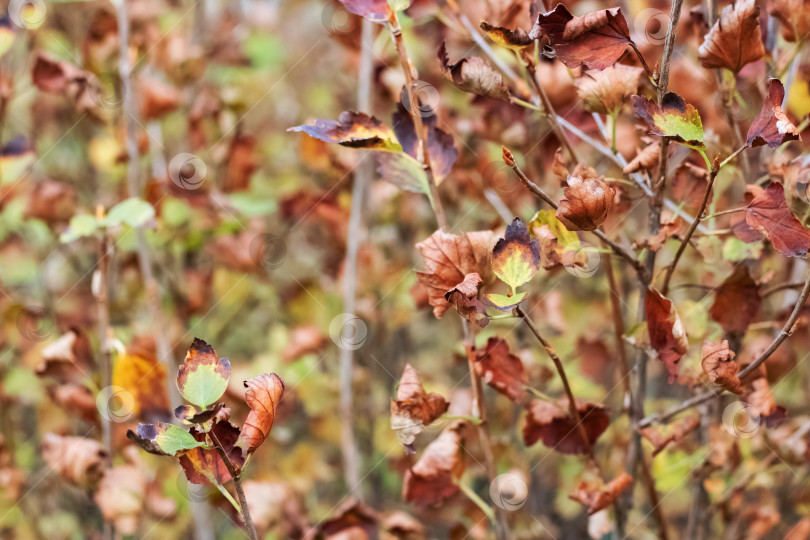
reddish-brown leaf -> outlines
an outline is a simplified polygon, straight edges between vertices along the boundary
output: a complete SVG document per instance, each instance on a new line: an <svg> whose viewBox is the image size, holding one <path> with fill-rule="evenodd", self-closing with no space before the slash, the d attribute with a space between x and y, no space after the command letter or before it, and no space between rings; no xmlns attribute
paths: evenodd
<svg viewBox="0 0 810 540"><path fill-rule="evenodd" d="M643 170L652 169L658 162L660 150L660 143L657 141L648 145L637 154L635 158L631 161L623 168L623 172L627 174Z"/></svg>
<svg viewBox="0 0 810 540"><path fill-rule="evenodd" d="M285 387L280 377L274 373L270 374L264 373L243 382L245 389L245 401L251 410L243 425L236 446L243 449L245 455L250 454L261 445L269 434L274 422L278 404L282 397Z"/></svg>
<svg viewBox="0 0 810 540"><path fill-rule="evenodd" d="M584 337L578 337L576 344L576 351L577 355L580 359L580 372L593 381L599 383L606 383L610 381L609 376L611 368L614 364L614 358L607 346L601 339L591 339Z"/></svg>
<svg viewBox="0 0 810 540"><path fill-rule="evenodd" d="M445 298L448 303L455 306L461 316L483 328L489 324L489 318L486 313L486 308L482 301L478 298L478 291L482 281L480 277L477 273L472 273L465 276L464 280L446 293Z"/></svg>
<svg viewBox="0 0 810 540"><path fill-rule="evenodd" d="M739 370L739 366L734 359L736 354L729 349L729 345L727 340L717 343L706 340L703 344L701 352L702 359L701 364L703 370L711 382L732 393L741 394L743 391L740 380L737 374Z"/></svg>
<svg viewBox="0 0 810 540"><path fill-rule="evenodd" d="M612 114L618 112L629 99L633 95L637 93L643 71L641 68L616 64L601 71L591 71L584 74L576 80L577 94L583 100L586 110L606 114Z"/></svg>
<svg viewBox="0 0 810 540"><path fill-rule="evenodd" d="M767 8L770 15L778 19L781 24L782 34L785 40L789 42L795 42L801 39L805 39L810 30L810 0L767 0Z"/></svg>
<svg viewBox="0 0 810 540"><path fill-rule="evenodd" d="M521 29L517 28L513 30L503 27L490 25L489 23L482 21L479 26L487 35L492 40L496 43L502 46L514 49L521 49L533 44L534 40L530 38L526 32Z"/></svg>
<svg viewBox="0 0 810 540"><path fill-rule="evenodd" d="M195 484L211 485L215 482L223 484L231 480L231 476L225 463L215 448L206 449L198 447L185 452L179 456L179 460L189 482ZM210 432L211 443L216 438L224 449L236 472L240 471L245 459L242 451L235 446L240 434L239 427L228 421L222 421L214 424ZM191 430L192 437L199 442L206 442L206 433L196 427Z"/></svg>
<svg viewBox="0 0 810 540"><path fill-rule="evenodd" d="M724 7L719 18L704 39L698 50L699 54L699 59L704 68L711 69L722 68L730 70L736 73L749 62L756 61L764 57L765 53L759 22L759 7L756 0L739 0L735 3Z"/></svg>
<svg viewBox="0 0 810 540"><path fill-rule="evenodd" d="M465 424L457 421L449 426L433 441L428 445L420 459L405 473L402 494L406 502L411 502L421 505L434 505L455 494L458 490L457 482L463 474L466 468L463 445L464 441L462 434Z"/></svg>
<svg viewBox="0 0 810 540"><path fill-rule="evenodd" d="M42 448L42 457L49 467L66 481L74 485L90 490L94 490L102 476L107 458L107 453L98 441L81 437L64 436L48 433L43 437Z"/></svg>
<svg viewBox="0 0 810 540"><path fill-rule="evenodd" d="M684 204L688 208L698 209L702 203L708 179L708 172L705 168L697 166L692 163L687 161L680 165L675 171L672 181L672 189L674 200ZM710 196L708 203L711 203L713 196L713 192Z"/></svg>
<svg viewBox="0 0 810 540"><path fill-rule="evenodd" d="M525 395L525 386L528 379L520 358L510 353L508 343L503 339L496 337L490 337L484 349L477 351L475 359L475 370L484 381L495 389L515 402L520 403Z"/></svg>
<svg viewBox="0 0 810 540"><path fill-rule="evenodd" d="M688 351L688 341L682 324L672 302L655 289L649 288L645 296L645 310L647 317L648 334L652 348L658 353L658 357L665 365L669 373L669 382L673 383L677 377L677 365L681 358Z"/></svg>
<svg viewBox="0 0 810 540"><path fill-rule="evenodd" d="M588 514L591 515L609 506L627 489L633 485L633 477L623 471L620 475L605 485L599 486L592 486L585 482L581 482L573 494L569 495L569 498L580 503L588 509Z"/></svg>
<svg viewBox="0 0 810 540"><path fill-rule="evenodd" d="M788 119L782 106L785 95L784 85L778 79L772 78L769 83L768 90L768 95L763 104L760 114L754 119L747 133L747 143L753 147L767 145L771 148L776 148L789 141L800 139L798 130Z"/></svg>
<svg viewBox="0 0 810 540"><path fill-rule="evenodd" d="M556 58L570 68L575 68L583 64L591 69L602 70L614 64L624 53L631 40L627 23L619 7L590 13L580 17L572 15L564 5L558 4L554 10L540 14L530 34L530 38L538 38L542 35L548 36L550 45Z"/></svg>
<svg viewBox="0 0 810 540"><path fill-rule="evenodd" d="M444 76L462 90L474 94L504 101L510 101L510 95L508 87L504 84L501 74L479 57L465 57L454 64L450 64L445 44L443 41L438 50L438 56Z"/></svg>
<svg viewBox="0 0 810 540"><path fill-rule="evenodd" d="M690 433L696 431L701 424L700 419L696 416L691 416L686 418L659 428L645 428L640 430L640 434L646 439L654 445L652 456L654 457L669 446L682 440Z"/></svg>
<svg viewBox="0 0 810 540"><path fill-rule="evenodd" d="M567 399L561 399L558 406L549 402L538 400L533 400L528 407L528 412L523 430L524 443L529 447L540 439L548 447L565 454L583 454L586 450L586 444L575 421L567 414L568 404ZM589 402L577 400L577 409L581 417L590 445L593 446L598 438L608 427L610 420L607 409L602 406Z"/></svg>
<svg viewBox="0 0 810 540"><path fill-rule="evenodd" d="M604 222L613 206L616 190L606 182L604 178L586 179L576 176L568 176L567 181L568 187L564 188L563 198L559 202L559 206L556 212L556 216L570 232L579 230L588 231L595 230Z"/></svg>
<svg viewBox="0 0 810 540"><path fill-rule="evenodd" d="M428 135L427 144L431 167L437 181L444 179L450 172L458 156L458 150L454 145L453 136L437 127L437 117L433 113L426 115L421 111L415 110L421 117L423 128ZM393 115L393 129L403 151L415 159L420 160L418 149L420 145L411 113L400 104L397 111Z"/></svg>
<svg viewBox="0 0 810 540"><path fill-rule="evenodd" d="M416 245L424 258L425 272L417 272L418 281L427 289L429 301L432 306L434 315L439 319L451 307L445 298L445 294L463 280L468 274L477 273L485 281L490 277L491 271L489 260L490 247L494 236L490 231L467 232L457 236L437 229L430 237Z"/></svg>
<svg viewBox="0 0 810 540"><path fill-rule="evenodd" d="M391 400L391 428L396 431L400 440L405 446L410 448L417 434L421 432L423 428L433 422L446 412L449 405L443 396L436 393L427 393L423 387L416 370L408 363L403 372L398 386L396 400Z"/></svg>
<svg viewBox="0 0 810 540"><path fill-rule="evenodd" d="M751 276L748 267L743 263L735 267L734 272L723 281L716 291L713 304L709 310L712 319L718 322L726 333L737 332L744 333L757 316L761 305L760 286Z"/></svg>
<svg viewBox="0 0 810 540"><path fill-rule="evenodd" d="M775 182L771 182L766 189L756 196L748 207L746 213L746 223L767 238L778 252L787 257L804 257L810 248L810 230L806 229L791 212L786 201L782 184Z"/></svg>

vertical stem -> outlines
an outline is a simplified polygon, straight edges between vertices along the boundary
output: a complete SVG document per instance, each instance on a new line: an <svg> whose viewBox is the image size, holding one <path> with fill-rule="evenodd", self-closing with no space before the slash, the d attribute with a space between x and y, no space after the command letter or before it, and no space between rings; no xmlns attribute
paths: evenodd
<svg viewBox="0 0 810 540"><path fill-rule="evenodd" d="M419 143L418 156L423 165L427 178L434 211L439 228L443 230L447 230L447 222L445 212L441 201L439 197L436 182L431 165L428 147L428 134L422 121L419 99L417 95L412 94L415 80L410 59L406 50L396 10L389 9L388 27L394 41L395 45L406 80L405 88L409 106L409 112L413 120L416 133Z"/></svg>
<svg viewBox="0 0 810 540"><path fill-rule="evenodd" d="M464 341L467 357L473 397L473 406L472 415L480 420L477 426L479 441L484 457L484 465L490 482L494 481L497 475L491 437L483 395L483 387L482 382L475 369L476 352L473 334L466 319L461 319L464 331ZM495 526L497 538L503 540L511 538L504 509L496 506L495 519Z"/></svg>
<svg viewBox="0 0 810 540"><path fill-rule="evenodd" d="M362 501L363 495L360 478L360 459L357 441L355 436L352 394L353 348L343 346L340 350L339 369L342 448L344 469L344 480L351 495ZM344 312L353 313L355 309L358 249L361 242L365 193L373 172L369 167L372 163L365 158L358 166L354 178L344 269L343 294ZM371 93L373 62L373 23L363 18L362 24L361 57L358 78L358 111L371 113Z"/></svg>
<svg viewBox="0 0 810 540"><path fill-rule="evenodd" d="M97 271L99 276L98 289L95 293L96 295L100 360L101 381L103 392L109 392L112 385L112 371L110 350L109 311L108 281L109 261L109 252L107 231L103 230L99 242L98 264ZM108 458L112 463L114 457L111 430L111 421L108 414L103 414L101 419L102 425L102 437L103 445L107 452ZM103 533L105 539L110 540L115 537L115 529L113 523L105 520ZM103 208L100 204L97 210L98 217L103 217Z"/></svg>
<svg viewBox="0 0 810 540"><path fill-rule="evenodd" d="M214 443L214 446L225 464L228 471L232 478L234 486L238 499L241 510L242 517L251 540L258 540L258 535L252 520L244 491L240 477L223 446L213 431L211 431L210 435Z"/></svg>
<svg viewBox="0 0 810 540"><path fill-rule="evenodd" d="M574 150L557 120L557 115L546 92L538 80L536 74L536 70L534 66L529 66L528 69L530 76L529 78L537 92L544 110L548 118L551 123L557 137L566 149L574 163L578 164L579 160Z"/></svg>

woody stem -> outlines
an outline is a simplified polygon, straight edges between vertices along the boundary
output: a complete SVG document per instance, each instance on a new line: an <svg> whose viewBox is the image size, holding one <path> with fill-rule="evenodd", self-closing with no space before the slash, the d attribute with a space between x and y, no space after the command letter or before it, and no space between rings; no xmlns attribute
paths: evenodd
<svg viewBox="0 0 810 540"><path fill-rule="evenodd" d="M242 517L249 535L250 540L258 540L258 535L250 514L246 498L239 474L227 454L223 445L213 431L209 433L214 443L214 446L225 464L228 471L231 476L239 502L240 510Z"/></svg>

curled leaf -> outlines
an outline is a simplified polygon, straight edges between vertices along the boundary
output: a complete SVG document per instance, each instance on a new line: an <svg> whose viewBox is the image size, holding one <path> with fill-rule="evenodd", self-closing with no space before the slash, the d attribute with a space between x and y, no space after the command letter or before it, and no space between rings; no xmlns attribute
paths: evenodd
<svg viewBox="0 0 810 540"><path fill-rule="evenodd" d="M74 485L90 490L95 489L103 474L107 453L98 441L81 437L64 437L50 433L46 433L43 439L42 448L42 458L50 467L55 472L66 481Z"/></svg>
<svg viewBox="0 0 810 540"><path fill-rule="evenodd" d="M635 158L631 161L623 168L623 172L627 174L644 170L652 169L658 162L660 151L660 144L658 141L648 145L637 154Z"/></svg>
<svg viewBox="0 0 810 540"><path fill-rule="evenodd" d="M227 387L231 369L230 362L227 358L218 358L215 349L204 341L195 337L188 351L183 364L179 367L177 377L177 386L183 398L202 409L206 408L216 402L224 393Z"/></svg>
<svg viewBox="0 0 810 540"><path fill-rule="evenodd" d="M457 421L449 426L433 441L428 445L420 459L405 473L402 493L406 502L422 505L434 505L451 496L459 490L457 483L463 474L466 467L463 446L464 439L461 433L465 424Z"/></svg>
<svg viewBox="0 0 810 540"><path fill-rule="evenodd" d="M693 148L700 149L704 148L703 139L703 129L700 116L696 109L690 104L685 104L684 99L674 93L670 92L663 97L660 107L656 102L637 95L632 97L633 108L636 115L645 120L652 134L667 137L677 142Z"/></svg>
<svg viewBox="0 0 810 540"><path fill-rule="evenodd" d="M688 351L688 342L684 328L672 302L655 289L648 288L645 297L644 303L647 320L648 334L652 348L658 353L658 357L665 365L669 373L669 382L673 383L677 377L677 365L681 358Z"/></svg>
<svg viewBox="0 0 810 540"><path fill-rule="evenodd" d="M569 498L580 503L588 509L588 514L591 515L610 506L624 491L632 486L633 482L633 477L623 471L620 475L605 485L595 487L585 482L581 482L573 494L569 495Z"/></svg>
<svg viewBox="0 0 810 540"><path fill-rule="evenodd" d="M477 273L470 273L459 283L452 289L445 293L445 298L448 303L455 306L461 316L483 328L487 326L489 321L484 304L478 298L478 290L482 281L480 277Z"/></svg>
<svg viewBox="0 0 810 540"><path fill-rule="evenodd" d="M759 7L756 0L738 0L737 2L724 7L717 21L705 37L703 42L698 49L700 61L703 67L708 69L725 68L737 74L747 63L764 58L765 52L759 22Z"/></svg>
<svg viewBox="0 0 810 540"><path fill-rule="evenodd" d="M335 143L352 148L364 148L376 150L395 152L401 151L401 147L391 129L376 118L361 112L344 111L340 115L338 121L322 119L315 120L314 124L306 124L289 128L287 132L303 132L312 137L330 143Z"/></svg>
<svg viewBox="0 0 810 540"><path fill-rule="evenodd" d="M619 7L590 13L583 16L573 16L563 4L558 4L554 10L539 15L529 37L535 39L543 35L547 36L555 57L570 68L575 68L583 64L591 69L602 70L616 63L624 53L628 45L632 43L627 23Z"/></svg>
<svg viewBox="0 0 810 540"><path fill-rule="evenodd" d="M458 156L458 150L454 145L453 136L437 127L437 118L435 114L422 115L422 122L423 128L428 134L427 144L431 167L437 182L443 180L450 172ZM417 160L421 159L418 150L420 142L417 136L413 118L410 112L400 105L397 112L393 115L393 128L397 139L401 145L402 151Z"/></svg>
<svg viewBox="0 0 810 540"><path fill-rule="evenodd" d="M703 344L701 352L702 359L701 364L703 370L711 382L732 393L741 394L742 390L741 382L737 374L739 370L739 365L734 361L735 353L729 349L729 345L727 340L717 343L706 340Z"/></svg>
<svg viewBox="0 0 810 540"><path fill-rule="evenodd" d="M475 369L481 379L497 391L515 402L520 403L525 395L525 388L528 378L520 358L510 353L508 343L503 339L496 337L490 337L484 349L476 352L475 361Z"/></svg>
<svg viewBox="0 0 810 540"><path fill-rule="evenodd" d="M492 41L502 46L513 49L518 50L533 44L534 40L530 38L526 32L518 28L513 31L503 27L490 25L489 23L482 21L480 27Z"/></svg>
<svg viewBox="0 0 810 540"><path fill-rule="evenodd" d="M417 372L411 365L407 364L400 379L397 391L396 400L391 400L391 428L396 431L399 439L406 447L410 447L423 428L433 422L446 412L449 405L442 395L435 393L427 393L422 385Z"/></svg>
<svg viewBox="0 0 810 540"><path fill-rule="evenodd" d="M466 232L459 235L451 234L438 229L430 237L416 245L424 259L425 271L416 273L418 281L427 289L429 302L433 309L434 315L439 319L451 306L445 298L445 294L463 280L468 274L477 273L485 282L491 275L489 256L493 234L489 231Z"/></svg>
<svg viewBox="0 0 810 540"><path fill-rule="evenodd" d="M463 58L454 64L450 64L444 41L438 49L438 56L444 76L459 88L470 93L504 101L510 101L509 88L504 84L501 74L479 57L469 57Z"/></svg>
<svg viewBox="0 0 810 540"><path fill-rule="evenodd" d="M785 97L784 87L779 79L772 78L769 83L768 90L768 95L763 104L762 110L752 123L747 134L747 143L753 147L767 145L771 148L776 148L789 141L800 139L798 130L790 121L782 108L782 103Z"/></svg>
<svg viewBox="0 0 810 540"><path fill-rule="evenodd" d="M523 435L525 446L530 446L539 440L546 446L564 454L581 454L585 452L587 447L576 423L567 413L568 401L563 398L558 405L544 401L533 400L528 407L528 412L523 430ZM590 445L593 446L598 438L607 428L610 421L607 409L594 403L577 400L576 405L585 429ZM559 407L566 407L565 411Z"/></svg>
<svg viewBox="0 0 810 540"><path fill-rule="evenodd" d="M518 287L529 281L539 269L540 263L540 252L538 240L530 237L529 231L521 219L515 218L511 224L507 226L504 237L498 240L492 251L492 269L497 277L512 288L513 292Z"/></svg>
<svg viewBox="0 0 810 540"><path fill-rule="evenodd" d="M262 444L269 434L275 419L277 407L284 391L284 383L278 375L264 373L245 381L245 401L251 410L243 425L236 446L242 448L246 455L251 453Z"/></svg>
<svg viewBox="0 0 810 540"><path fill-rule="evenodd" d="M810 249L810 231L801 224L791 212L787 204L782 183L772 182L755 197L747 208L745 221L748 225L768 239L776 250L784 256L789 257L804 257Z"/></svg>
<svg viewBox="0 0 810 540"><path fill-rule="evenodd" d="M569 176L567 180L568 186L564 188L564 194L555 215L568 231L576 231L580 230L587 231L595 230L604 222L613 206L615 195L615 189L606 182L604 178L586 179L576 176Z"/></svg>

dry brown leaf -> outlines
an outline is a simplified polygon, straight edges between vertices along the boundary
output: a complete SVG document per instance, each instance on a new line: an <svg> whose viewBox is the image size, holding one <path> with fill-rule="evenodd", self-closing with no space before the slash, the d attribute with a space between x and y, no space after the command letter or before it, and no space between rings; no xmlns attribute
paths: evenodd
<svg viewBox="0 0 810 540"><path fill-rule="evenodd" d="M444 76L462 90L473 94L509 102L510 98L509 88L504 84L501 74L479 57L469 57L463 58L454 64L450 64L445 44L443 41L438 50L438 56Z"/></svg>
<svg viewBox="0 0 810 540"><path fill-rule="evenodd" d="M739 0L734 4L724 7L719 18L706 36L698 51L701 64L707 69L722 68L738 73L746 64L764 58L765 50L759 25L759 7L756 0Z"/></svg>
<svg viewBox="0 0 810 540"><path fill-rule="evenodd" d="M405 474L402 494L406 502L422 505L434 505L451 496L459 490L457 483L463 474L466 467L464 455L462 430L465 426L464 422L456 421L449 426L433 441L429 444L420 458Z"/></svg>
<svg viewBox="0 0 810 540"><path fill-rule="evenodd" d="M702 358L701 365L704 372L708 377L711 382L732 393L741 394L743 391L740 380L737 374L739 370L739 366L734 359L736 354L729 349L729 345L727 340L717 343L706 340L703 344L701 354Z"/></svg>
<svg viewBox="0 0 810 540"><path fill-rule="evenodd" d="M489 318L486 313L486 308L482 301L478 298L479 288L482 281L478 273L471 273L466 275L463 281L457 284L450 290L445 293L445 298L448 303L455 306L461 316L483 328L487 326L489 322Z"/></svg>
<svg viewBox="0 0 810 540"><path fill-rule="evenodd" d="M47 432L43 438L42 449L43 460L60 476L66 481L74 485L94 491L104 473L104 468L107 458L107 454L98 441L81 437L61 436Z"/></svg>
<svg viewBox="0 0 810 540"><path fill-rule="evenodd" d="M658 354L659 360L663 362L669 373L669 384L673 383L677 377L677 365L681 358L688 351L688 341L684 328L672 302L655 289L649 288L645 296L645 312L648 318L647 325L650 342L652 347Z"/></svg>
<svg viewBox="0 0 810 540"><path fill-rule="evenodd" d="M523 430L524 443L529 447L540 439L548 447L565 454L583 454L586 450L586 446L581 434L574 420L567 414L568 408L568 400L562 399L558 406L548 402L534 399L528 406L528 412ZM577 400L577 408L586 431L589 443L592 447L598 438L608 427L610 420L607 409L598 404Z"/></svg>
<svg viewBox="0 0 810 540"><path fill-rule="evenodd" d="M236 446L243 449L246 456L251 453L261 445L269 434L275 419L277 406L282 397L285 387L280 377L274 373L270 374L264 373L243 382L245 389L245 401L251 410L242 427Z"/></svg>
<svg viewBox="0 0 810 540"><path fill-rule="evenodd" d="M732 274L725 279L716 290L713 303L709 310L712 319L718 322L725 332L732 333L736 332L744 333L757 316L761 307L760 286L751 276L747 265L741 264L736 266Z"/></svg>
<svg viewBox="0 0 810 540"><path fill-rule="evenodd" d="M568 187L564 188L563 198L559 202L559 206L556 212L557 219L570 231L591 231L599 227L606 219L613 206L615 198L615 189L606 182L603 177L585 179L581 177L572 175L567 178Z"/></svg>
<svg viewBox="0 0 810 540"><path fill-rule="evenodd" d="M397 389L396 400L391 400L391 428L396 431L400 441L409 449L417 436L425 427L433 422L447 411L448 403L443 396L436 393L427 394L422 385L418 374L411 364L406 364Z"/></svg>
<svg viewBox="0 0 810 540"><path fill-rule="evenodd" d="M621 474L607 484L595 488L584 482L580 483L574 493L568 496L569 498L582 504L588 509L588 514L591 515L609 506L627 489L633 485L633 477L623 471Z"/></svg>
<svg viewBox="0 0 810 540"><path fill-rule="evenodd" d="M585 73L576 80L577 94L583 100L586 110L603 114L614 114L618 112L631 96L637 93L643 70L639 68L620 64L616 64L601 71L589 71Z"/></svg>
<svg viewBox="0 0 810 540"><path fill-rule="evenodd" d="M660 143L657 141L648 145L637 154L635 158L631 161L623 168L623 172L627 174L647 169L648 170L657 165L660 151Z"/></svg>
<svg viewBox="0 0 810 540"><path fill-rule="evenodd" d="M499 392L512 400L516 403L520 403L525 395L525 387L528 379L520 358L510 353L508 343L503 339L496 337L490 337L484 349L477 351L475 359L475 369L482 380Z"/></svg>

